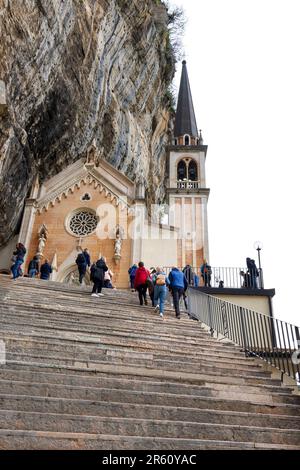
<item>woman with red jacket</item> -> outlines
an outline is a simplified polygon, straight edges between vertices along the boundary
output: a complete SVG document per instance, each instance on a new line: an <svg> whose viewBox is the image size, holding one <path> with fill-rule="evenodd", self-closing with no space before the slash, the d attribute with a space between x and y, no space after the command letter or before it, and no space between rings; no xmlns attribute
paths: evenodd
<svg viewBox="0 0 300 470"><path fill-rule="evenodd" d="M143 262L139 262L137 271L136 271L134 283L134 287L138 292L139 297L140 305L143 305L143 300L145 305L147 305L146 293L147 289L147 280L150 275L150 272L144 267L144 263Z"/></svg>

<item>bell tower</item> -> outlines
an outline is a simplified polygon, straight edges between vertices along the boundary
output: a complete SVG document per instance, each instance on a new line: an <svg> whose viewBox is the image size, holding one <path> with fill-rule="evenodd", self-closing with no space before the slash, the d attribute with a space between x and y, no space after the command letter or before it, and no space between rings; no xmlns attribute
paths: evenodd
<svg viewBox="0 0 300 470"><path fill-rule="evenodd" d="M183 267L187 264L198 268L205 259L209 261L207 213L207 206L209 194L209 190L206 186L205 164L207 151L207 146L203 144L202 133L198 130L187 70L186 61L183 61L181 79L176 114L173 141L169 147L168 164L168 179L167 188L170 211L169 223L179 229L177 248L177 265Z"/></svg>

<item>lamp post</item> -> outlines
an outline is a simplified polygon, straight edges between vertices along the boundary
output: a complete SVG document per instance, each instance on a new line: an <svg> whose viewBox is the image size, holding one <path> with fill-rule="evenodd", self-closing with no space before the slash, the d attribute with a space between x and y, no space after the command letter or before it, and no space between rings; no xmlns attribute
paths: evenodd
<svg viewBox="0 0 300 470"><path fill-rule="evenodd" d="M258 254L259 271L260 285L261 289L265 288L264 287L263 277L263 273L261 265L261 260L260 253L262 249L263 246L261 242L260 241L256 241L254 244L254 248L257 250Z"/></svg>

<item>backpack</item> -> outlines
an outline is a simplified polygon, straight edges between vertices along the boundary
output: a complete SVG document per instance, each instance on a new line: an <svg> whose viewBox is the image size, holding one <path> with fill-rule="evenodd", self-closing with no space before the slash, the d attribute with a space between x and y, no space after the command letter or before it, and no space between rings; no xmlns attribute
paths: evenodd
<svg viewBox="0 0 300 470"><path fill-rule="evenodd" d="M158 274L156 278L156 285L161 286L162 286L166 284L166 280L165 275L162 274Z"/></svg>
<svg viewBox="0 0 300 470"><path fill-rule="evenodd" d="M82 264L86 264L86 259L83 253L79 253L81 254L78 254L76 261L76 263L82 265Z"/></svg>

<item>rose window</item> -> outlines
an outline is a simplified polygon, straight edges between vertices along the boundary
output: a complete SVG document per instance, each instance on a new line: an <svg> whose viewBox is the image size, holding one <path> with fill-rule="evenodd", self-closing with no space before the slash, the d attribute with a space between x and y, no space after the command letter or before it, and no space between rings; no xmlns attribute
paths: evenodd
<svg viewBox="0 0 300 470"><path fill-rule="evenodd" d="M98 219L94 212L88 211L79 211L70 218L69 224L69 228L71 232L75 235L80 236L85 236L91 234L96 228L98 223Z"/></svg>

